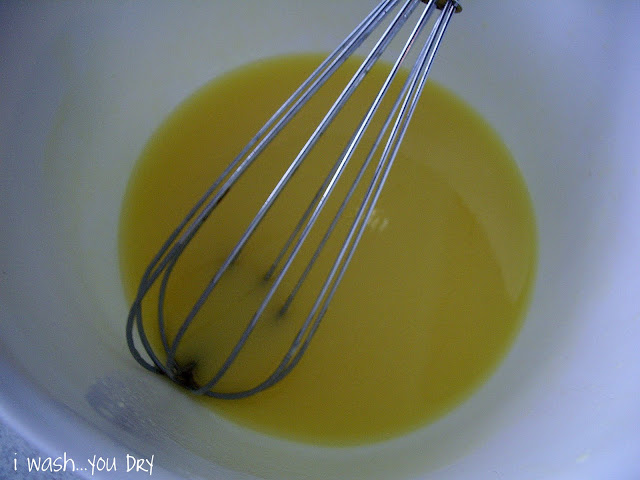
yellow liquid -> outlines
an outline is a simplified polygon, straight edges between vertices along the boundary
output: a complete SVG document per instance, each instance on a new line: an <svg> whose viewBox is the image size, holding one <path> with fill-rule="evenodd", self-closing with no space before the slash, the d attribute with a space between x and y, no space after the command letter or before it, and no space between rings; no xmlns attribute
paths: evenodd
<svg viewBox="0 0 640 480"><path fill-rule="evenodd" d="M272 388L240 401L198 397L216 412L242 425L277 436L319 444L359 444L389 439L430 423L462 402L490 375L507 351L521 325L534 274L536 255L534 216L527 189L507 148L478 114L444 88L428 83L382 194L336 296L301 362L286 378ZM150 139L131 178L123 205L120 236L121 267L126 294L133 299L142 272L156 251L192 205L271 114L321 60L314 54L269 59L243 67L206 85L177 108ZM193 322L178 348L177 359L184 364L195 362L194 379L201 384L208 380L226 357L269 288L262 279L289 234L343 148L389 68L380 65L369 73L355 106L349 104L312 152ZM168 337L172 339L183 319L250 220L327 109L356 65L351 62L328 84L227 195L185 251L170 278L165 306ZM282 358L307 314L358 206L350 204L339 227L288 312L282 317L277 312L290 291L369 149L363 147L347 168L309 241L311 245L303 248L240 356L215 389L223 392L249 388L264 380ZM158 353L162 352L157 321L157 287L144 303L145 328ZM361 199L361 187L353 198Z"/></svg>

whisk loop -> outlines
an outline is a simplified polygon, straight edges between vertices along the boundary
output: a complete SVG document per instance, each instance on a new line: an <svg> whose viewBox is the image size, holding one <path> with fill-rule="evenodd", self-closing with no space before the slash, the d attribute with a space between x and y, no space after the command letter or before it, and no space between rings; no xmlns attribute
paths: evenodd
<svg viewBox="0 0 640 480"><path fill-rule="evenodd" d="M247 397L270 387L286 376L300 361L323 318L360 240L391 168L421 93L436 53L452 15L461 8L455 0L409 0L400 6L400 0L386 0L381 2L327 58L273 115L226 168L191 209L165 242L145 270L128 316L126 332L128 346L135 360L148 370L166 375L173 381L198 394L227 399ZM263 299L228 356L209 381L197 385L193 375L195 362L181 365L175 360L178 346L195 318L224 275L237 258L269 210L319 139L420 4L423 8L386 79L354 133L264 276L270 285ZM182 253L212 212L242 175L296 114L332 75L363 43L396 7L400 7L357 70L270 193L235 245L205 287L172 339L167 337L164 308L167 285L172 272ZM345 239L305 319L282 360L267 378L253 387L230 392L213 389L233 364L278 289L328 201L401 66L427 26L435 9L441 10L419 52L406 80L393 104L375 141L301 275L279 311L283 315L289 308L339 221L379 148L386 142ZM157 313L160 335L166 361L161 360L152 347L144 328L142 317L142 300L159 280ZM134 341L134 329L138 335L139 342ZM141 343L145 357L136 343Z"/></svg>

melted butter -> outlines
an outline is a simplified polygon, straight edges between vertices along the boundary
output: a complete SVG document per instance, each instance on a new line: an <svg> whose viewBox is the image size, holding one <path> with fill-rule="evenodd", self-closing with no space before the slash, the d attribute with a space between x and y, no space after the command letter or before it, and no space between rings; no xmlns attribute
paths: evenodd
<svg viewBox="0 0 640 480"><path fill-rule="evenodd" d="M462 402L491 374L507 351L521 325L532 282L536 256L534 216L527 189L508 150L483 119L459 99L435 83L428 83L397 159L359 247L328 312L303 359L290 375L272 388L246 399L229 401L200 397L213 411L250 428L291 439L322 444L360 444L394 437L432 422ZM163 241L202 193L268 117L319 62L319 56L303 55L266 60L243 67L206 85L176 109L151 138L134 170L123 205L120 236L121 267L126 294L132 299L142 272ZM193 322L176 354L181 363L196 362L195 380L205 383L224 360L268 289L261 279L345 144L369 101L361 98L362 109L348 106L321 140ZM172 338L191 306L341 88L330 82L295 120L285 137L274 142L222 202L186 250L172 274L165 304L168 336ZM240 356L216 388L225 391L250 387L267 377L288 348L309 309L349 223L342 222L286 316L277 312L312 252L312 246L304 248ZM157 288L145 300L145 328L157 350L161 351L156 314ZM366 77L362 94L370 94L379 88L388 67L378 66ZM355 158L336 189L343 194L361 162ZM352 62L336 74L343 79L357 67ZM321 216L317 230L329 223L332 213ZM345 217L353 219L357 207L350 204ZM337 208L335 194L327 209ZM310 239L317 241L322 232L314 232Z"/></svg>

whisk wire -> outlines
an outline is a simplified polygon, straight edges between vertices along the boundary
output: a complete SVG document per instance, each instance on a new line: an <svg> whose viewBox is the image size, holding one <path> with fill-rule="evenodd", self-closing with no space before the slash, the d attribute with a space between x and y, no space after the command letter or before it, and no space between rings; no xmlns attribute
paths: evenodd
<svg viewBox="0 0 640 480"><path fill-rule="evenodd" d="M237 257L311 150L353 93L371 67L382 54L419 2L419 0L409 0L402 9L351 80L292 162L249 224L247 228L193 306L174 338L168 353L170 363L174 357L179 344L190 325L224 274ZM231 352L228 358L214 378L219 379L226 371L235 358L246 341L248 334L254 327L273 295L282 278L274 280L274 288L270 289L258 311L249 322L246 328L247 335L243 334L241 339ZM214 208L258 155L246 159L231 176L217 195L219 199L212 202ZM179 253L171 263L175 263L196 230L192 230L186 241L178 240ZM265 136L258 144L259 153L273 139ZM201 225L212 210L202 212L197 220ZM165 270L165 278L161 285L161 290L165 289L171 269Z"/></svg>
<svg viewBox="0 0 640 480"><path fill-rule="evenodd" d="M179 344L190 325L224 274L237 257L302 163L336 116L352 95L370 69L405 23L420 0L409 0L396 16L354 75L280 179L227 257L204 290L180 327L169 350L169 363L173 360ZM242 335L217 373L206 386L211 389L228 369L236 358L272 298L300 248L301 242L297 243L279 275L274 280L263 301L254 315L249 321ZM345 161L327 187L330 193L346 163ZM319 213L313 213L310 222L312 226ZM310 227L301 233L306 238ZM163 282L161 288L166 288L166 282ZM320 199L323 206L326 199ZM164 276L167 279L169 271Z"/></svg>
<svg viewBox="0 0 640 480"><path fill-rule="evenodd" d="M358 143L371 121L412 42L411 38L386 81L360 125L354 138L338 163L338 167L330 179L315 208L283 266L238 341L225 361L213 378L200 389L205 391L214 387L235 360L247 341L251 333L272 299L314 225L353 154ZM380 56L417 6L419 0L410 0L405 4L353 76L321 122L271 193L226 261L221 268L228 268L227 262L242 248L259 223L304 159L368 72L371 66ZM291 352L296 350L301 338L308 327L311 318L307 318L285 357L272 376L278 376ZM213 287L205 291L204 303ZM269 382L268 378L264 383L265 387ZM428 5L434 5L431 0ZM418 28L413 33L417 34Z"/></svg>
<svg viewBox="0 0 640 480"><path fill-rule="evenodd" d="M270 138L274 137L306 102L308 98L316 92L377 27L400 0L388 0L379 4L316 69L272 116L221 174L196 203L170 235L153 258L142 276L138 291L131 308L127 321L126 333L128 346L135 359L143 366L151 371L169 373L163 364L154 352L144 330L142 322L142 300L157 279L168 267L171 262L175 262L182 252L183 247L193 236L227 191L223 189L224 193L209 200L220 185L247 155L262 137L265 147ZM144 348L153 363L149 363L140 355L135 346L133 335L134 324L137 330ZM165 331L161 327L161 337L166 354L169 349ZM251 153L254 159L261 152L257 147ZM202 214L194 220L194 216L202 209ZM192 222L189 229L183 233L189 222ZM208 205L202 208L209 199Z"/></svg>
<svg viewBox="0 0 640 480"><path fill-rule="evenodd" d="M427 78L434 56L451 17L456 9L456 2L449 2L444 8L443 14L439 18L420 56L420 69L415 69L416 75L406 81L411 82L409 92L405 98L378 166L374 175L374 179L370 184L369 190L366 194L360 208L362 211L367 201L369 204L364 219L360 221L361 212L359 211L352 225L352 231L359 224L358 231L354 241L350 243L351 229L338 257L343 256L343 251L350 245L349 251L337 277L319 315L319 319L325 314L329 304L344 274L362 236L392 166L418 100ZM376 180L382 170L381 181ZM374 192L373 187L377 181L377 186ZM374 196L369 203L372 192ZM333 267L338 267L336 262Z"/></svg>
<svg viewBox="0 0 640 480"><path fill-rule="evenodd" d="M366 160L326 233L299 281L293 294L297 291L325 243L359 182L402 100L402 106L384 152L352 227L315 303L282 361L270 377L261 384L247 391L234 393L237 397L253 394L271 386L286 376L299 361L316 331L339 284L358 243L391 167L417 99L424 84L433 56L428 56L430 51L434 53L438 46L430 50L431 41L441 36L439 26L448 24L448 17L442 16L436 25L421 54L394 105ZM432 2L430 2L407 42L402 52L357 132L354 136L340 163L345 164L349 159L382 99L409 49L431 12ZM283 277L295 255L304 241L324 203L331 193L334 182L329 182L328 186L281 273L279 279ZM337 179L342 171L339 167L333 174L333 180ZM345 261L341 264L348 245L351 245ZM369 201L369 207L362 222L364 209ZM355 240L351 241L358 224L359 228ZM336 281L331 283L341 265ZM278 285L274 285L271 290L275 291ZM405 113L409 104L409 113ZM322 307L316 316L321 303ZM375 197L370 201L372 193ZM293 298L289 296L288 303ZM325 297L330 286L329 294Z"/></svg>
<svg viewBox="0 0 640 480"><path fill-rule="evenodd" d="M283 312L287 310L293 299L305 280L311 269L330 237L351 198L362 178L385 135L402 99L405 95L411 81L417 70L417 61L396 99L365 160L359 170L336 213L319 244L291 293L282 307ZM433 2L429 2L403 49L380 91L381 95L376 98L370 108L368 115L374 115L383 97L394 78L416 36L419 34L430 14L433 7ZM365 117L343 153L346 157L348 149L352 148L360 142L364 133L363 126L367 117Z"/></svg>
<svg viewBox="0 0 640 480"><path fill-rule="evenodd" d="M392 123L392 128L365 194L344 241L312 307L283 358L272 373L255 387L235 392L220 392L212 390L236 359L274 295L316 222L372 120L400 67L438 2L434 0L423 0L426 5L383 85L347 145L319 188L265 276L269 280L284 260L267 293L228 356L209 381L200 385L183 377L185 370L193 366L179 366L175 358L179 344L193 321L224 274L235 260L296 171L321 136L422 0L408 0L393 19L305 144L282 176L242 235L204 289L178 329L171 342L167 337L164 315L164 305L169 278L181 254L202 225L238 179L309 99L365 40L400 0L388 0L379 4L289 98L265 124L214 182L169 237L145 270L127 320L127 343L136 361L149 370L162 373L196 393L221 398L243 398L270 387L286 376L301 359L326 312L367 225L395 158L424 85L436 53L451 17L459 6L455 0L448 0L435 23L367 156L313 254L281 309L281 314L287 310L327 242ZM158 320L162 344L167 360L162 362L151 346L142 322L142 300L161 275L158 302ZM152 363L144 359L136 347L133 337L134 326Z"/></svg>
<svg viewBox="0 0 640 480"><path fill-rule="evenodd" d="M256 388L251 394L273 385L287 375L296 365L302 357L318 327L353 255L388 174L409 121L427 76L433 56L428 57L430 42L428 40L393 107L365 162L369 163L402 100L402 106L384 152L378 165L372 181L341 250L336 259L319 295L296 339L287 353L281 365L268 382ZM441 37L448 22L455 6L451 5L450 12L445 12L434 27L430 39ZM360 170L332 224L336 222L360 180L366 167ZM431 4L425 10L415 30L406 45L408 49L430 14ZM373 186L377 183L375 193L362 222L362 213L374 190ZM308 332L306 331L322 302L322 306ZM357 225L360 225L354 242L350 243ZM351 245L346 259L341 263L348 245ZM339 266L340 270L333 284L331 283ZM393 70L388 78L389 82L395 74ZM407 114L407 105L411 99L411 103ZM379 180L384 165L383 177ZM391 144L397 145L391 150ZM301 341L306 332L306 338ZM327 292L331 284L331 289Z"/></svg>

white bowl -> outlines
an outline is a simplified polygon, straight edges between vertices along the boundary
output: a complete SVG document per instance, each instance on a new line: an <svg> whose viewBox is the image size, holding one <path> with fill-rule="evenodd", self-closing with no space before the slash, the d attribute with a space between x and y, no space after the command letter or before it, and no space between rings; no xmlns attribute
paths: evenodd
<svg viewBox="0 0 640 480"><path fill-rule="evenodd" d="M356 448L320 448L278 440L226 423L135 363L127 351L123 331L127 308L120 285L116 238L120 202L131 169L145 141L162 118L188 94L218 74L259 57L292 52L330 50L372 7L375 0L306 2L278 0L246 0L242 2L3 2L0 6L0 349L0 412L4 419L55 457L65 451L83 467L91 456L115 457L124 472L127 454L154 458L155 478L269 478L574 479L640 479L640 302L639 141L640 97L640 3L569 0L562 2L468 2L449 28L431 75L476 107L500 133L519 163L533 197L540 235L538 280L526 323L515 345L497 372L472 398L442 420L398 440Z"/></svg>

